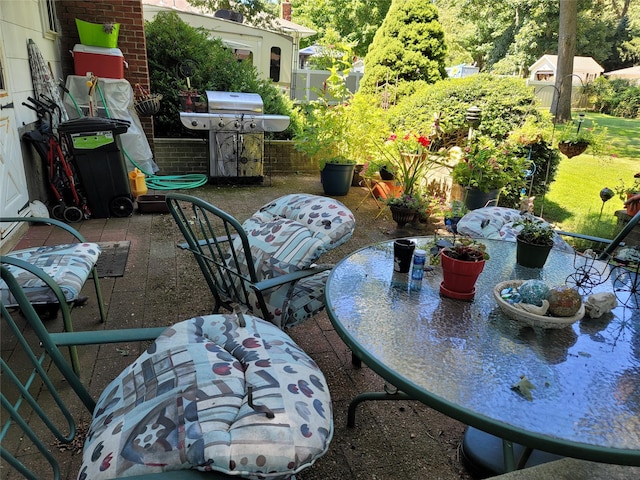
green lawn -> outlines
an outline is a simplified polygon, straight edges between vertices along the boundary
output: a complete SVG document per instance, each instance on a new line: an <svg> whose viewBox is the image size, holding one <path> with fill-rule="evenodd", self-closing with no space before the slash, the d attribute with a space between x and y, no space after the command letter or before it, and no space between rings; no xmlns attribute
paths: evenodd
<svg viewBox="0 0 640 480"><path fill-rule="evenodd" d="M569 159L563 155L555 181L551 184L549 192L544 199L536 199L535 213L542 213L544 218L554 223L561 229L576 232L610 238L616 234L616 220L614 212L623 208L622 202L617 196L603 204L598 193L605 187L613 188L622 178L626 184L632 183L634 174L640 172L640 120L618 118L600 114L588 113L582 128L589 127L594 120L599 127L607 127L608 132L605 150L598 156L594 156L589 149L583 154Z"/></svg>

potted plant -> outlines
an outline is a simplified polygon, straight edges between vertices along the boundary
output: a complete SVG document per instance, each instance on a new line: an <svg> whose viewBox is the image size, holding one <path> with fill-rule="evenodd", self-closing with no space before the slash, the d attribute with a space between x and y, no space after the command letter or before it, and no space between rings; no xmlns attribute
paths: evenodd
<svg viewBox="0 0 640 480"><path fill-rule="evenodd" d="M447 229L448 230L457 235L457 225L460 219L469 211L463 202L459 200L453 200L448 208L444 209L444 222Z"/></svg>
<svg viewBox="0 0 640 480"><path fill-rule="evenodd" d="M640 201L627 201L636 195L640 194L640 177L637 177L632 184L626 184L623 179L620 179L620 183L614 189L615 194L622 200L626 208L627 215L634 216L640 209Z"/></svg>
<svg viewBox="0 0 640 480"><path fill-rule="evenodd" d="M452 180L465 189L464 204L470 210L483 207L488 203L497 199L500 191L510 180L510 172L514 170L519 160L510 155L510 151L505 145L497 146L491 139L484 137L479 137L462 149L460 161L453 167L451 174Z"/></svg>
<svg viewBox="0 0 640 480"><path fill-rule="evenodd" d="M446 297L463 300L473 300L475 293L475 284L478 277L484 268L485 261L489 259L489 255L486 251L486 246L482 243L473 239L467 238L458 238L452 243L441 249L440 254L440 262L443 274L443 280L440 286L440 294Z"/></svg>
<svg viewBox="0 0 640 480"><path fill-rule="evenodd" d="M355 161L351 159L339 155L333 157L320 159L318 163L320 170L320 176L323 190L326 195L337 196L342 196L347 195L352 184L354 175Z"/></svg>
<svg viewBox="0 0 640 480"><path fill-rule="evenodd" d="M393 220L395 220L399 228L403 227L408 223L413 222L416 218L424 204L423 200L418 195L412 194L402 194L398 197L394 197L386 199L386 203L390 208Z"/></svg>
<svg viewBox="0 0 640 480"><path fill-rule="evenodd" d="M347 194L352 182L356 161L348 156L350 138L348 134L349 122L347 112L349 107L348 103L341 101L335 104L336 99L343 99L348 92L343 92L344 82L335 71L327 81L327 90L321 94L318 100L309 103L305 112L306 121L302 129L293 136L294 147L318 163L323 189L326 195L342 196Z"/></svg>
<svg viewBox="0 0 640 480"><path fill-rule="evenodd" d="M594 151L598 151L603 145L606 134L606 129L598 129L597 124L591 121L591 127L583 127L582 124L584 121L584 114L579 114L579 119L574 122L569 122L565 124L563 128L559 129L558 140L558 149L569 158L582 154L590 145Z"/></svg>
<svg viewBox="0 0 640 480"><path fill-rule="evenodd" d="M551 225L541 220L529 217L525 217L525 219L514 224L515 228L522 227L516 237L517 246L516 255L516 260L519 265L530 268L542 268L546 261L550 251L554 244L555 231Z"/></svg>

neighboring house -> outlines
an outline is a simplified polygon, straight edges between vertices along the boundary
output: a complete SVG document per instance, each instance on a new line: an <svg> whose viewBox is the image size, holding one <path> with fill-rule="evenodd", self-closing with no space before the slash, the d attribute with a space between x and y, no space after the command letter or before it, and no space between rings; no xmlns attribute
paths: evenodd
<svg viewBox="0 0 640 480"><path fill-rule="evenodd" d="M449 78L462 78L479 73L479 67L463 63L455 66L447 67L445 69Z"/></svg>
<svg viewBox="0 0 640 480"><path fill-rule="evenodd" d="M288 93L291 91L293 78L292 72L297 68L300 39L310 36L317 32L302 26L297 25L286 19L282 18L275 19L275 27L271 30L252 26L233 20L234 15L224 15L224 11L214 14L205 13L201 10L192 6L185 0L142 0L145 20L150 21L161 11L175 11L182 21L194 27L201 27L211 32L212 36L219 38L240 59L250 59L260 75L265 79L270 79Z"/></svg>
<svg viewBox="0 0 640 480"><path fill-rule="evenodd" d="M618 79L627 80L640 86L640 66L631 67L604 73L605 76L610 79Z"/></svg>
<svg viewBox="0 0 640 480"><path fill-rule="evenodd" d="M574 56L573 69L572 84L585 84L593 81L604 72L604 68L599 65L592 57L586 57ZM543 55L529 68L530 74L529 80L536 81L551 82L555 82L555 77L557 70L557 65L558 55Z"/></svg>

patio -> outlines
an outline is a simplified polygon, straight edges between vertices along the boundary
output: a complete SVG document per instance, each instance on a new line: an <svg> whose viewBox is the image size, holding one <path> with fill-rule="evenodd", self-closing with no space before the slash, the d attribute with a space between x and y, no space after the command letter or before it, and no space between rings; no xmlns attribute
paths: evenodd
<svg viewBox="0 0 640 480"><path fill-rule="evenodd" d="M321 367L331 388L334 410L335 434L328 453L313 466L297 476L298 480L325 479L383 479L418 478L467 480L471 478L458 455L458 446L465 426L417 402L408 401L386 402L367 402L358 407L356 428L346 428L346 409L353 396L363 391L383 390L383 381L365 366L356 370L351 364L351 353L334 330L325 313L321 314L287 332ZM75 225L88 240L102 242L129 240L131 244L125 272L122 277L102 278L101 283L108 310L108 323L99 324L97 307L89 281L85 287L90 300L86 306L75 308L73 315L76 330L168 325L191 317L210 313L212 302L211 295L191 255L175 248L183 240L169 214L138 214L126 218L93 219ZM236 187L207 186L186 192L210 201L242 221L268 201L287 193L303 192L322 195L322 189L317 175L292 175L285 177L273 177L271 186ZM378 217L379 209L363 188L352 187L348 195L339 199L356 215L357 225L352 240L322 257L322 262L337 262L348 253L369 244L401 236L430 234L443 224L431 224L421 230L408 229L398 230L388 210ZM113 377L147 346L127 344L80 348L80 357L84 379L95 396ZM64 472L62 478L75 478L81 458L77 450L52 446ZM16 248L56 242L48 227L32 227ZM2 335L2 355L11 362L11 339ZM62 327L58 318L48 326L54 332ZM632 478L634 471L627 477L625 469L620 469L616 478ZM606 477L613 478L612 471Z"/></svg>
<svg viewBox="0 0 640 480"><path fill-rule="evenodd" d="M298 479L361 478L391 479L397 478L471 479L458 459L457 449L463 430L463 425L417 402L369 402L359 408L356 429L346 429L346 405L360 391L383 388L383 381L366 367L359 370L352 368L350 352L334 331L324 312L292 329L287 333L317 361L327 378L334 403L335 434L329 452L311 468L298 475ZM73 309L74 329L91 329L168 325L193 316L210 313L212 298L192 255L178 250L175 245L183 240L169 214L136 214L127 218L92 219L75 225L88 240L102 242L129 240L131 244L124 276L100 279L108 310L107 325L98 324L97 307L89 281L85 287L90 300L86 306ZM210 201L242 221L268 201L287 193L304 192L322 195L322 188L317 175L292 175L285 177L272 177L272 186L238 187L207 186L185 192ZM367 193L363 188L352 187L348 195L339 199L353 211L358 221L354 235L346 244L321 257L324 262L336 262L349 252L368 244L399 236L425 234L433 231L433 225L423 230L397 230L388 210L376 219L379 209L370 197L358 206ZM145 345L108 345L100 347L81 347L79 360L84 367L83 378L94 395L101 391L116 373L132 361ZM15 248L57 242L49 235L50 227L33 227ZM58 452L62 467L74 479L80 456L67 450ZM3 334L2 347L4 357L11 345ZM51 331L61 328L59 318L50 324Z"/></svg>

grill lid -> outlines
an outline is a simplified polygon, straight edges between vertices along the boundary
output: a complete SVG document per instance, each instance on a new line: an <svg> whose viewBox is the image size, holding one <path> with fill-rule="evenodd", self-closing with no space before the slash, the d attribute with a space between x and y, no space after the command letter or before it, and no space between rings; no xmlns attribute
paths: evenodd
<svg viewBox="0 0 640 480"><path fill-rule="evenodd" d="M208 113L226 112L259 114L263 112L263 102L261 96L255 93L223 92L219 91L206 91L208 104Z"/></svg>

